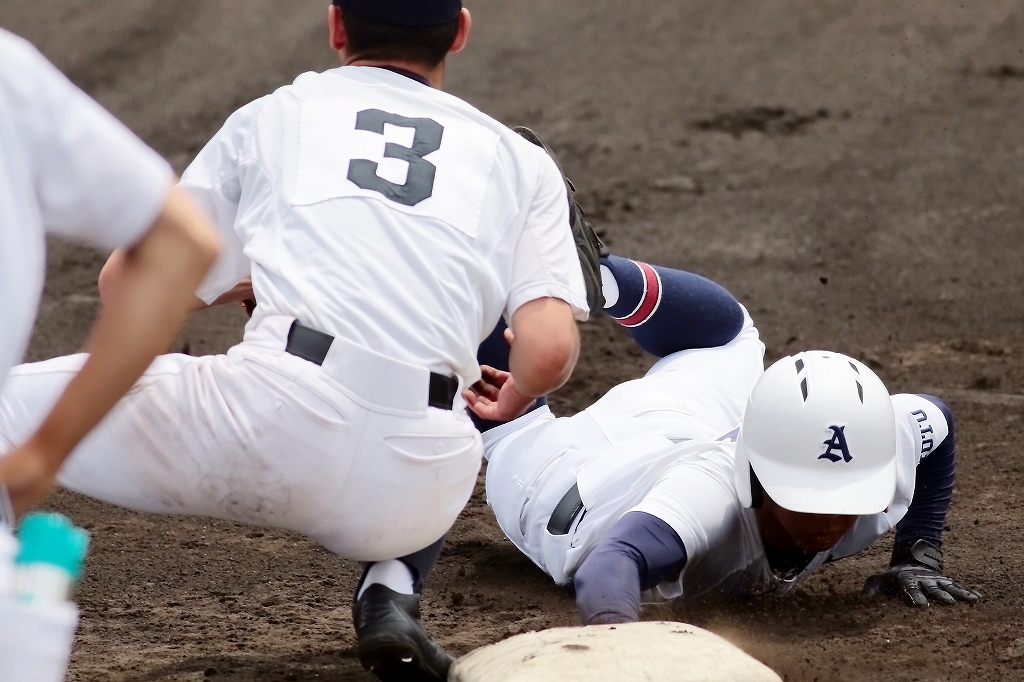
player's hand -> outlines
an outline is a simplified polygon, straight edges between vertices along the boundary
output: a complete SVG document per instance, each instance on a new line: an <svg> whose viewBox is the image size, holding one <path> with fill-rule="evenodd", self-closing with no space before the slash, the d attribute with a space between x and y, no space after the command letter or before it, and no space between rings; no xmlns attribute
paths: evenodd
<svg viewBox="0 0 1024 682"><path fill-rule="evenodd" d="M535 402L536 398L524 396L517 390L511 374L486 365L480 365L482 378L462 394L468 406L477 416L484 420L502 422L510 421L524 414Z"/></svg>
<svg viewBox="0 0 1024 682"><path fill-rule="evenodd" d="M39 505L55 488L57 470L51 465L46 453L29 442L14 449L0 460L0 481L6 485L15 513L22 514Z"/></svg>
<svg viewBox="0 0 1024 682"><path fill-rule="evenodd" d="M951 605L959 601L972 603L978 601L982 595L976 591L960 585L951 579L932 569L914 565L902 565L893 567L884 573L873 576L866 581L863 592L865 598L872 599L882 592L891 596L900 596L913 606L929 606L930 601L945 605Z"/></svg>
<svg viewBox="0 0 1024 682"><path fill-rule="evenodd" d="M905 560L898 562L885 572L868 578L864 585L863 596L867 599L872 599L881 594L901 597L911 605L924 608L934 602L944 605L951 605L959 601L971 603L978 601L982 596L978 591L962 586L942 573L942 555L938 548L924 540L918 540L906 553Z"/></svg>
<svg viewBox="0 0 1024 682"><path fill-rule="evenodd" d="M220 295L214 302L210 304L210 307L221 305L226 303L239 302L244 305L247 301L253 301L253 307L255 307L255 298L251 278L245 278L229 290Z"/></svg>

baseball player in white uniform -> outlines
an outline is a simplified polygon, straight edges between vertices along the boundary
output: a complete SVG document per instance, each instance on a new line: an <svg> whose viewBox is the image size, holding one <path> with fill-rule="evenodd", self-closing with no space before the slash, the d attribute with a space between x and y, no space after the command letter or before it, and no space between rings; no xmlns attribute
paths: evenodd
<svg viewBox="0 0 1024 682"><path fill-rule="evenodd" d="M587 301L561 173L545 152L466 103L441 91L445 56L464 47L472 22L458 0L340 0L328 9L328 34L344 65L323 73L310 73L235 112L184 173L180 185L213 216L224 242L223 252L196 292L204 305L229 300L247 278L258 303L241 343L218 357L160 356L110 416L69 458L59 476L63 487L139 511L203 515L299 531L346 558L385 564L364 586L355 607L360 659L384 679L444 679L451 659L428 638L419 620L418 597L392 574L403 571L407 584L416 578L398 558L432 544L447 531L471 495L483 450L460 394L480 379L476 348L503 316L515 332L510 370L520 391L499 401L509 416L568 379L579 350L575 320L587 318ZM78 355L17 367L0 397L0 440L15 441L31 431L87 356ZM122 292L120 253L104 268L102 297Z"/></svg>
<svg viewBox="0 0 1024 682"><path fill-rule="evenodd" d="M866 592L898 592L917 605L977 600L979 595L944 576L940 539L953 488L956 456L953 419L947 405L937 397L905 394L891 396L868 366L838 353L811 351L784 358L762 373L763 345L746 311L725 291L693 275L614 257L602 260L608 313L628 327L641 346L662 358L643 378L620 384L583 412L557 420L545 406L485 432L487 497L502 529L515 545L559 584L574 583L579 611L584 624L637 621L642 601L790 591L822 564L857 553L894 527L897 532L890 570L867 581ZM501 386L505 373L488 371L491 382Z"/></svg>
<svg viewBox="0 0 1024 682"><path fill-rule="evenodd" d="M173 175L168 164L71 83L27 42L0 29L0 330L0 384L26 351L44 281L46 233L75 238L100 248L124 247L124 289L112 297L90 340L88 359L78 363L31 422L0 441L0 499L8 486L16 508L23 512L40 501L51 489L62 460L132 385L157 354L167 348L192 305L194 291L217 254L217 239L212 224L183 192L172 187ZM75 620L9 602L6 594L0 596L0 679L43 680L41 666L62 680ZM45 645L23 638L53 635ZM10 531L0 517L0 534ZM0 574L10 575L10 566L0 566Z"/></svg>

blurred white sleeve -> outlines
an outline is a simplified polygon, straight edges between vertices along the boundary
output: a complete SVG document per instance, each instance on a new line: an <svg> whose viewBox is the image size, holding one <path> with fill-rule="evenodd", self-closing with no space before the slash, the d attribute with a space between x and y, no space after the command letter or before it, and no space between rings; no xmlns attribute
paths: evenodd
<svg viewBox="0 0 1024 682"><path fill-rule="evenodd" d="M133 244L149 229L162 209L173 180L173 173L168 163L104 109L76 87L27 42L5 32L0 38L0 89L26 145L33 172L33 182L43 227L50 233L78 239L105 249Z"/></svg>
<svg viewBox="0 0 1024 682"><path fill-rule="evenodd" d="M240 166L259 114L266 99L261 98L241 108L229 117L222 128L206 145L182 175L180 185L213 219L223 242L219 256L196 292L198 297L208 304L251 274L251 263L244 253L244 243L236 231L235 225L241 193Z"/></svg>

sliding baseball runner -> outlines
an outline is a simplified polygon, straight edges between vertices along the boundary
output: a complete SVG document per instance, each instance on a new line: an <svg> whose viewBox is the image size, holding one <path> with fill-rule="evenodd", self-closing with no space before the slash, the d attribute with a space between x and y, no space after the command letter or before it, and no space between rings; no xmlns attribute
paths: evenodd
<svg viewBox="0 0 1024 682"><path fill-rule="evenodd" d="M858 553L895 527L895 542L889 569L867 580L866 594L895 593L920 606L978 600L979 594L949 579L943 567L942 533L953 490L956 462L955 427L948 404L935 396L903 394L890 396L877 376L864 364L836 352L810 351L784 358L762 373L763 345L747 313L725 290L693 274L613 257L602 260L608 313L625 326L644 349L661 358L644 377L616 386L592 406L569 418L555 418L545 406L485 433L488 501L508 538L559 584L574 584L580 617L585 624L637 621L643 601L790 591L823 564ZM504 372L484 373L496 387L510 380ZM486 418L490 405L477 404L477 414Z"/></svg>

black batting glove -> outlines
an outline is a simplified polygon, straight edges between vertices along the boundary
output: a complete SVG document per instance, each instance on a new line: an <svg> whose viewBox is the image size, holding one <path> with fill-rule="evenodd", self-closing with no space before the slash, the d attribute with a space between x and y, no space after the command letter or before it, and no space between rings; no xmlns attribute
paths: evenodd
<svg viewBox="0 0 1024 682"><path fill-rule="evenodd" d="M979 592L962 586L944 575L941 549L925 539L919 539L911 545L894 548L890 569L883 573L872 576L864 583L863 596L868 599L876 598L880 593L902 597L913 606L926 607L932 601L944 605L951 605L959 601L972 603L978 601L982 596Z"/></svg>

